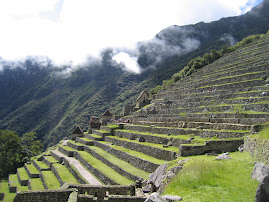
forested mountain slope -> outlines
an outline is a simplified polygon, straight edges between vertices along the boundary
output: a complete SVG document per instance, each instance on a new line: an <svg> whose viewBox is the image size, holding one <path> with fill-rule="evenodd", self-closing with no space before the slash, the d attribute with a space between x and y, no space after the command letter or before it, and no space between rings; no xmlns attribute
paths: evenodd
<svg viewBox="0 0 269 202"><path fill-rule="evenodd" d="M119 112L124 105L131 102L134 102L140 91L146 89L148 90L159 84L164 80L170 78L173 74L181 69L193 58L203 54L211 49L220 49L224 44L231 45L245 37L252 34L263 33L269 31L269 16L268 12L269 6L269 1L266 0L245 15L234 17L224 18L218 21L207 23L202 22L194 25L180 26L173 26L165 29L158 33L153 40L138 43L139 56L138 63L143 69L142 74L134 74L126 72L122 67L113 62L113 49L108 49L103 51L100 62L86 64L68 74L64 74L69 67L54 67L48 58L46 63L40 63L37 57L29 57L25 62L13 62L0 60L2 68L0 72L0 129L7 129L15 131L21 135L27 132L33 131L37 132L37 136L44 142L46 146L55 144L61 139L69 134L76 125L80 125L86 131L90 116L100 114L109 108L113 112Z"/></svg>

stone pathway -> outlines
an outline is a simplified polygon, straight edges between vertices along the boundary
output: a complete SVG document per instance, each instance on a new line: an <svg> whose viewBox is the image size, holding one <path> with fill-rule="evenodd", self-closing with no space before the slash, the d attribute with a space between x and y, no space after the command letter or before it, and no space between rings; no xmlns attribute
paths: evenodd
<svg viewBox="0 0 269 202"><path fill-rule="evenodd" d="M70 164L74 165L74 166L78 171L84 178L86 180L90 183L88 184L95 185L102 185L102 183L98 180L88 171L81 165L79 161L72 157L68 157L63 154L57 150L52 151L57 155L66 159L70 162Z"/></svg>

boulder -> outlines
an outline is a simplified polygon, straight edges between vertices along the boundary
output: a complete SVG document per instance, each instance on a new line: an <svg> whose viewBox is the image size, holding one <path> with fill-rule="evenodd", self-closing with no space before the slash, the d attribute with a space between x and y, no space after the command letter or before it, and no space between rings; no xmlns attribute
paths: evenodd
<svg viewBox="0 0 269 202"><path fill-rule="evenodd" d="M165 173L167 166L166 164L163 164L159 166L154 172L149 175L149 182L157 188L159 188L159 185L160 187L162 181L162 177Z"/></svg>
<svg viewBox="0 0 269 202"><path fill-rule="evenodd" d="M164 198L169 202L175 202L183 200L182 199L182 197L173 195L171 195L167 194L162 197Z"/></svg>
<svg viewBox="0 0 269 202"><path fill-rule="evenodd" d="M218 160L232 159L230 158L232 157L230 157L228 152L226 153L224 153L220 155L217 157L215 158Z"/></svg>
<svg viewBox="0 0 269 202"><path fill-rule="evenodd" d="M145 201L146 202L167 202L167 200L161 196L156 192L152 193Z"/></svg>
<svg viewBox="0 0 269 202"><path fill-rule="evenodd" d="M257 189L255 197L255 202L268 202L269 200L269 175L266 175L262 180Z"/></svg>
<svg viewBox="0 0 269 202"><path fill-rule="evenodd" d="M138 139L138 142L145 142L145 138L142 136L141 135Z"/></svg>
<svg viewBox="0 0 269 202"><path fill-rule="evenodd" d="M238 147L238 151L243 152L244 150L244 144L243 144Z"/></svg>
<svg viewBox="0 0 269 202"><path fill-rule="evenodd" d="M269 175L269 167L264 164L260 162L256 162L253 170L251 174L251 176L252 178L257 180L257 181L261 182L265 176Z"/></svg>

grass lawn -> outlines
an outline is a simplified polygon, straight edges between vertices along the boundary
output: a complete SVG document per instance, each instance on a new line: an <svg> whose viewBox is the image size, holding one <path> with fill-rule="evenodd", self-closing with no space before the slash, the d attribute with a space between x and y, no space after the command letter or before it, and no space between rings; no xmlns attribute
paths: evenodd
<svg viewBox="0 0 269 202"><path fill-rule="evenodd" d="M144 178L144 179L148 178L149 174L149 173L143 170L141 170L133 166L125 161L124 161L113 155L107 152L100 148L95 146L91 146L90 148L103 157L112 163L118 166L124 170L134 175Z"/></svg>
<svg viewBox="0 0 269 202"><path fill-rule="evenodd" d="M45 189L43 184L40 178L34 178L30 180L30 183L32 190L44 190Z"/></svg>
<svg viewBox="0 0 269 202"><path fill-rule="evenodd" d="M53 167L56 168L57 171L63 181L71 184L79 184L77 180L76 179L65 166L58 163L53 164Z"/></svg>
<svg viewBox="0 0 269 202"><path fill-rule="evenodd" d="M5 202L8 202L13 201L16 195L16 193L9 193L8 180L9 179L1 179L0 182L0 193L4 193L5 194L4 199Z"/></svg>
<svg viewBox="0 0 269 202"><path fill-rule="evenodd" d="M60 184L56 177L53 173L52 171L42 171L41 173L43 174L44 180L45 182L48 187L48 189L56 189L60 188Z"/></svg>
<svg viewBox="0 0 269 202"><path fill-rule="evenodd" d="M215 160L215 156L199 156L191 157L189 161L185 164L184 168L170 183L165 189L165 194L180 195L184 201L193 201L197 202L202 201L245 201L254 201L256 190L259 182L251 178L251 173L254 167L253 160L248 152L239 153L241 152L230 153L232 159L219 161Z"/></svg>
<svg viewBox="0 0 269 202"><path fill-rule="evenodd" d="M26 168L27 167L31 174L39 174L39 172L33 164L25 164Z"/></svg>
<svg viewBox="0 0 269 202"><path fill-rule="evenodd" d="M132 183L134 182L121 175L111 168L103 163L99 160L95 158L91 155L88 153L84 151L78 151L78 152L81 156L84 159L92 166L97 169L109 178L118 183L122 185L128 185Z"/></svg>
<svg viewBox="0 0 269 202"><path fill-rule="evenodd" d="M48 169L49 167L42 161L40 161L34 160L41 169Z"/></svg>
<svg viewBox="0 0 269 202"><path fill-rule="evenodd" d="M27 173L24 167L20 167L22 168L18 168L17 171L18 172L21 179L22 180L28 180L30 178Z"/></svg>
<svg viewBox="0 0 269 202"><path fill-rule="evenodd" d="M149 161L156 164L163 164L167 161L163 160L162 160L152 157L141 152L138 152L130 149L115 145L111 145L111 143L103 141L102 143L109 145L110 147L115 149L118 150L125 152L133 156Z"/></svg>

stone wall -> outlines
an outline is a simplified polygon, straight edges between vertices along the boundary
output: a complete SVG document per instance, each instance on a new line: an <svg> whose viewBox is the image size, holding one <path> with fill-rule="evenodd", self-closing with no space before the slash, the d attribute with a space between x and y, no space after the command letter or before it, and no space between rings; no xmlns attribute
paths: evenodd
<svg viewBox="0 0 269 202"><path fill-rule="evenodd" d="M44 179L43 173L41 171L40 174L40 178L42 182L45 189L48 189L48 187Z"/></svg>
<svg viewBox="0 0 269 202"><path fill-rule="evenodd" d="M73 192L77 190L75 189L68 189L64 190L51 190L33 191L24 191L18 192L14 200L14 202L34 202L38 201L49 202L55 201L60 202L64 202L68 201L69 195Z"/></svg>
<svg viewBox="0 0 269 202"><path fill-rule="evenodd" d="M169 161L172 160L176 159L176 152L165 150L153 147L140 144L132 142L123 141L113 138L107 137L106 136L105 141L110 142L116 145L136 151L142 152L143 153L154 157L160 159Z"/></svg>
<svg viewBox="0 0 269 202"><path fill-rule="evenodd" d="M93 145L93 141L87 141L81 138L76 138L76 141L80 143L85 145L92 146Z"/></svg>
<svg viewBox="0 0 269 202"><path fill-rule="evenodd" d="M263 139L249 138L245 138L244 143L244 150L250 153L252 157L253 157L259 161L261 161L268 165L269 165L269 140Z"/></svg>
<svg viewBox="0 0 269 202"><path fill-rule="evenodd" d="M117 131L115 131L115 135L119 137L121 137L132 140L138 139L139 137L143 137L145 141L146 142L158 144L162 144L167 145L169 141L174 147L178 147L182 144L187 144L188 142L188 140L187 139L183 139L168 137L164 137L153 135L145 135L137 133L131 133L119 130ZM144 127L142 128L146 128L148 127Z"/></svg>
<svg viewBox="0 0 269 202"><path fill-rule="evenodd" d="M58 169L56 169L54 164L52 164L51 167L51 171L53 172L60 184L62 186L64 183L59 174L57 170Z"/></svg>
<svg viewBox="0 0 269 202"><path fill-rule="evenodd" d="M82 145L78 145L71 142L67 142L67 146L68 146L76 150L80 151L84 151L84 146Z"/></svg>
<svg viewBox="0 0 269 202"><path fill-rule="evenodd" d="M237 151L239 146L243 144L244 142L243 138L238 140L230 140L212 141L206 142L206 144L202 145L181 145L181 147L179 149L179 155L182 156L187 156L202 155L206 153L214 152L218 153L229 152Z"/></svg>
<svg viewBox="0 0 269 202"><path fill-rule="evenodd" d="M87 184L88 182L80 175L79 175L77 171L72 167L67 159L63 158L64 165L66 166L72 175L76 178L79 183L83 184Z"/></svg>
<svg viewBox="0 0 269 202"><path fill-rule="evenodd" d="M99 179L105 184L117 185L118 184L111 179L106 176L101 172L97 169L92 166L91 164L81 157L79 153L78 152L74 152L74 157L82 163L86 168L87 169L95 176Z"/></svg>
<svg viewBox="0 0 269 202"><path fill-rule="evenodd" d="M17 168L17 175L19 182L21 186L27 186L29 181L28 179L26 180L22 180L19 173L19 172Z"/></svg>
<svg viewBox="0 0 269 202"><path fill-rule="evenodd" d="M96 141L94 141L94 145L101 148L106 151L112 154L136 167L140 169L150 173L155 171L159 166L159 164L156 164L146 160L142 159L119 150L117 150L103 143Z"/></svg>
<svg viewBox="0 0 269 202"><path fill-rule="evenodd" d="M59 151L69 157L74 157L74 151L70 151L66 149L62 148L64 147L59 146L58 149Z"/></svg>
<svg viewBox="0 0 269 202"><path fill-rule="evenodd" d="M141 177L137 176L136 176L128 172L116 165L111 162L105 158L100 155L89 147L85 147L85 151L92 155L94 157L100 160L114 170L123 176L133 181L137 180Z"/></svg>
<svg viewBox="0 0 269 202"><path fill-rule="evenodd" d="M39 173L31 173L31 172L25 164L24 167L27 173L30 178L39 178Z"/></svg>

